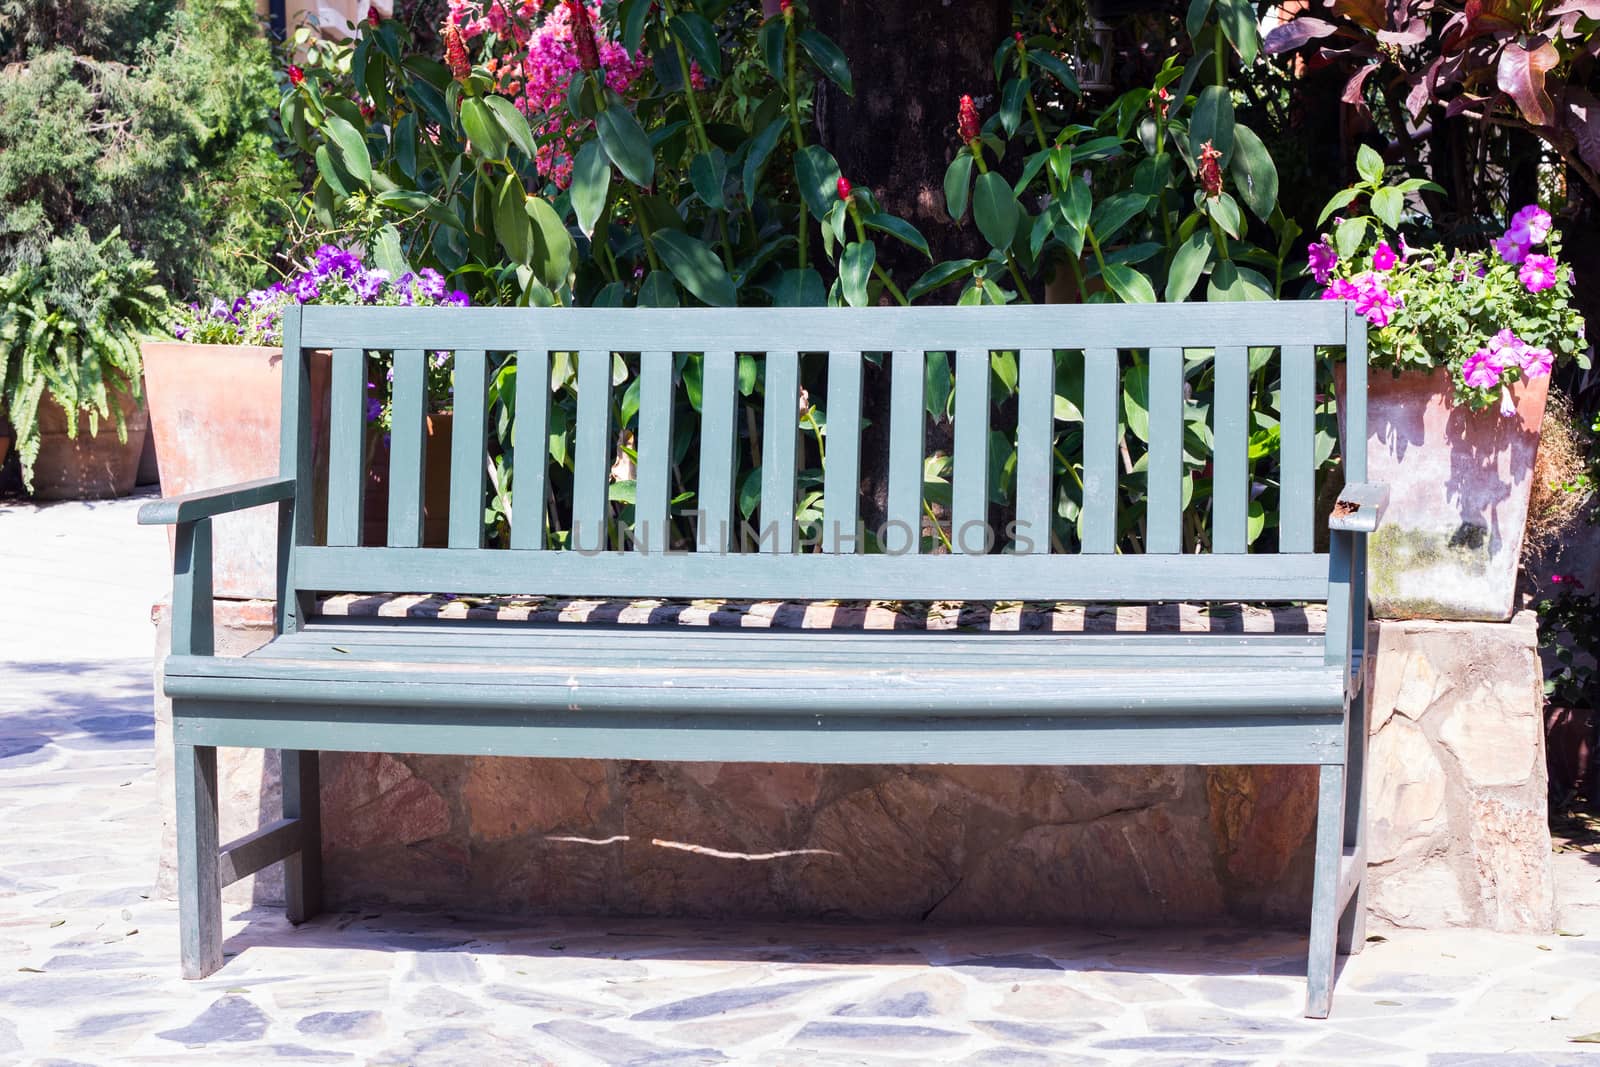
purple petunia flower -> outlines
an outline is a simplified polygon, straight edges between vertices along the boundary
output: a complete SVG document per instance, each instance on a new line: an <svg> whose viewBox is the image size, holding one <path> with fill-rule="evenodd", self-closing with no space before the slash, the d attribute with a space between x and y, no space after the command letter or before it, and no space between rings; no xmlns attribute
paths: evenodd
<svg viewBox="0 0 1600 1067"><path fill-rule="evenodd" d="M297 276L292 283L292 291L295 298L298 302L303 304L315 299L321 295L317 276L308 271Z"/></svg>
<svg viewBox="0 0 1600 1067"><path fill-rule="evenodd" d="M323 244L316 250L314 262L314 273L321 278L335 273L346 279L362 268L361 260L351 252L330 244Z"/></svg>
<svg viewBox="0 0 1600 1067"><path fill-rule="evenodd" d="M466 307L471 305L471 300L467 293L462 290L455 290L450 292L444 301L445 305L459 307Z"/></svg>
<svg viewBox="0 0 1600 1067"><path fill-rule="evenodd" d="M425 268L419 272L419 291L422 296L431 302L439 302L445 298L446 288L443 276L431 268Z"/></svg>
<svg viewBox="0 0 1600 1067"><path fill-rule="evenodd" d="M1311 245L1308 250L1309 266L1314 278L1318 284L1327 284L1332 271L1338 260L1337 253L1325 236L1321 240Z"/></svg>
<svg viewBox="0 0 1600 1067"><path fill-rule="evenodd" d="M364 303L369 303L376 299L380 293L389 276L387 271L380 269L364 270L355 275L351 283L352 290L360 301Z"/></svg>
<svg viewBox="0 0 1600 1067"><path fill-rule="evenodd" d="M1549 255L1529 254L1523 261L1517 277L1530 293L1537 293L1554 286L1557 282L1556 260Z"/></svg>
<svg viewBox="0 0 1600 1067"><path fill-rule="evenodd" d="M371 422L376 421L380 416L382 412L382 403L378 400L374 398L369 398L366 407L366 421Z"/></svg>

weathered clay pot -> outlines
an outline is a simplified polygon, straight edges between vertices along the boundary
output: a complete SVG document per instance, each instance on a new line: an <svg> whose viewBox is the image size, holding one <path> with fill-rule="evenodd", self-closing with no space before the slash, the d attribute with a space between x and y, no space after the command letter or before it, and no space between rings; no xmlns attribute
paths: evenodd
<svg viewBox="0 0 1600 1067"><path fill-rule="evenodd" d="M133 490L150 421L143 402L120 392L112 392L112 403L120 407L126 425L126 441L118 438L114 416L98 420L98 433L91 433L89 416L78 411L75 438L68 435L70 417L48 392L37 409L40 446L33 470L33 497L44 500L100 499L125 496Z"/></svg>
<svg viewBox="0 0 1600 1067"><path fill-rule="evenodd" d="M279 472L282 349L276 347L158 342L143 345L146 384L163 496L171 496L274 476ZM267 599L276 596L277 508L262 507L214 519L214 594L220 598ZM313 421L319 454L325 455L328 369L325 357L312 360Z"/></svg>
<svg viewBox="0 0 1600 1067"><path fill-rule="evenodd" d="M449 487L453 417L452 413L437 413L426 416L427 438L425 445L423 508L423 547L447 547L448 533ZM363 503L363 544L380 545L387 543L390 453L388 435L374 433L368 443L369 464Z"/></svg>
<svg viewBox="0 0 1600 1067"><path fill-rule="evenodd" d="M1549 385L1548 377L1511 386L1516 413L1503 417L1497 407L1479 413L1455 403L1449 370L1441 369L1429 373L1374 370L1369 375L1368 426L1368 480L1390 486L1390 502L1383 520L1369 544L1371 601L1379 618L1505 621L1512 616L1514 590L1525 530L1534 467ZM1341 409L1344 405L1344 369L1341 363L1335 378Z"/></svg>

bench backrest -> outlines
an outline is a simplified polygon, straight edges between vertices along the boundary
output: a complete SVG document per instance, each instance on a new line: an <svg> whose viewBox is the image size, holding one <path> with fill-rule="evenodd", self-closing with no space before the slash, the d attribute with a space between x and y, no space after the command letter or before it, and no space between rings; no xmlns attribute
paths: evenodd
<svg viewBox="0 0 1600 1067"><path fill-rule="evenodd" d="M1318 348L1344 348L1349 368L1345 416L1351 440L1365 439L1366 326L1344 302L1303 302L882 309L510 309L307 307L286 313L282 472L302 478L286 582L291 590L797 599L1324 600L1328 591L1327 556L1313 551ZM953 465L948 507L953 552L919 551L924 516L925 360L929 352L950 352L954 378ZM455 382L448 549L421 549L426 361L442 350L453 353ZM1213 358L1211 552L1186 551L1183 529L1186 377L1203 358ZM366 352L393 351L393 404L387 545L361 546L368 384ZM800 353L824 353L827 391L820 543L808 544L796 525ZM490 375L515 359L515 468L508 549L483 547ZM1081 509L1074 552L1050 538L1058 451L1056 354L1064 349L1082 364ZM868 353L879 353L890 377L882 551L867 552L856 532L862 515L863 367ZM1251 390L1277 386L1280 523L1275 554L1249 550ZM1119 445L1125 417L1120 376L1137 363L1147 377L1148 471L1141 554L1119 553L1118 481L1128 456ZM759 353L765 392L755 550L739 542L735 452L742 428L739 355ZM637 354L637 415L632 538L618 544L610 496L618 450L613 354ZM1016 405L1003 421L1003 440L1015 448L1015 502L1000 530L991 526L992 353L1015 352ZM549 456L551 359L575 359L577 402L568 498L554 499ZM678 371L684 353L702 354L698 364L698 478L692 503L675 502L673 421L686 385ZM311 353L332 350L325 545L313 531ZM694 509L695 540L689 551L667 551L669 516ZM547 534L547 504L571 531L570 546L557 552ZM1251 373L1251 352L1270 348L1276 374ZM1345 459L1347 481L1362 481L1366 456L1360 448Z"/></svg>

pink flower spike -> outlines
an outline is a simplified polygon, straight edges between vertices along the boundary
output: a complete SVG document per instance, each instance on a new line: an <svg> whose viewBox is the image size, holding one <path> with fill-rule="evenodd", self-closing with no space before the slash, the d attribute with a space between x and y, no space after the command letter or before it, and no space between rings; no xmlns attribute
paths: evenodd
<svg viewBox="0 0 1600 1067"><path fill-rule="evenodd" d="M1397 257L1393 249L1387 241L1380 241L1374 250L1372 256L1372 267L1375 271L1384 272L1392 270L1397 262Z"/></svg>
<svg viewBox="0 0 1600 1067"><path fill-rule="evenodd" d="M1478 389L1488 389L1498 384L1500 380L1500 371L1493 363L1490 353L1485 349L1479 349L1466 359L1462 366L1462 380L1468 387Z"/></svg>
<svg viewBox="0 0 1600 1067"><path fill-rule="evenodd" d="M1556 260L1552 257L1547 255L1531 254L1525 257L1518 274L1518 278L1530 293L1537 293L1554 286L1557 281Z"/></svg>
<svg viewBox="0 0 1600 1067"><path fill-rule="evenodd" d="M1530 247L1526 242L1519 240L1517 231L1513 230L1492 242L1493 248L1503 261L1512 265L1518 265L1522 263L1530 251Z"/></svg>

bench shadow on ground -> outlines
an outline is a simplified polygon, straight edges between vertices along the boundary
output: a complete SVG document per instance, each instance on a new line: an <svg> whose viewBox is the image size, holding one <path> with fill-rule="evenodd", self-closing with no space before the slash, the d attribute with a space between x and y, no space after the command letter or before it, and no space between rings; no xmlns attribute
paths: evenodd
<svg viewBox="0 0 1600 1067"><path fill-rule="evenodd" d="M26 765L48 755L45 751L52 743L69 748L150 749L154 741L152 678L148 660L132 660L124 662L25 662L8 664L3 670L10 683L0 685L0 770Z"/></svg>
<svg viewBox="0 0 1600 1067"><path fill-rule="evenodd" d="M1304 979L1307 936L1288 929L1225 927L1038 926L862 924L801 919L750 919L466 916L394 907L327 913L297 927L288 923L280 909L257 906L232 913L247 924L224 942L224 979L233 960L266 959L260 950L283 949L337 953L370 951L510 958L523 961L562 960L599 964L620 961L667 961L678 963L829 965L850 965L955 968L980 981L1035 981L1082 972L1136 973L1156 977L1260 977ZM456 966L471 969L465 958Z"/></svg>

